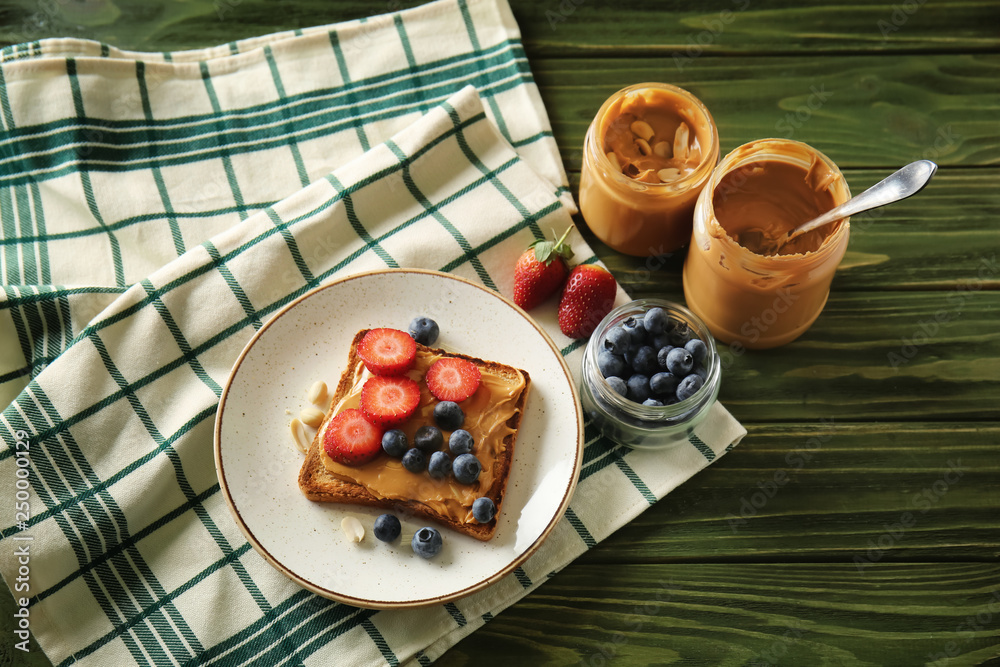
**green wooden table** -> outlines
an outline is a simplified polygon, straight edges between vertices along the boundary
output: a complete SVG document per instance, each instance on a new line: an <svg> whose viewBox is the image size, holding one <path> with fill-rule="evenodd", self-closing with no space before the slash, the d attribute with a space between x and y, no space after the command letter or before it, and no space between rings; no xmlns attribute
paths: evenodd
<svg viewBox="0 0 1000 667"><path fill-rule="evenodd" d="M580 0L512 1L574 190L578 182L583 134L602 100L625 84L662 80L689 89L706 103L718 123L723 153L756 137L787 136L815 145L838 164L857 193L908 161L929 157L942 167L922 194L854 224L851 242L824 313L800 341L776 350L736 355L719 398L750 431L743 444L447 653L438 664L622 664L945 665L1000 664L1000 180L1000 4L985 0L864 3L720 0L698 3ZM8 0L0 3L0 43L13 43L52 36L81 36L140 51L188 48L393 10L419 2L192 0L162 6L135 0ZM589 241L630 294L683 300L680 272L684 254L654 259L624 257L597 242L577 220ZM1 659L48 666L37 646L26 658L9 650L12 598L3 590Z"/></svg>

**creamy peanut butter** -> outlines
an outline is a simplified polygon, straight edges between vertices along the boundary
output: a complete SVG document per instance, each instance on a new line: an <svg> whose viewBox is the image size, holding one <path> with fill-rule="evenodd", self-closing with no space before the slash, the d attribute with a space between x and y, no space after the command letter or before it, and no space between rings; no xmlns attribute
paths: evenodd
<svg viewBox="0 0 1000 667"><path fill-rule="evenodd" d="M519 373L510 378L482 369L481 385L472 396L460 404L466 416L463 428L471 434L475 444L473 452L482 464L482 472L474 484L461 484L449 476L442 480L434 480L426 472L413 473L403 468L400 460L382 454L369 463L358 466L347 466L337 462L321 450L321 459L325 468L337 478L363 486L378 498L419 502L461 523L472 523L471 505L492 486L497 474L497 460L505 450L504 438L514 432L506 423L517 412L517 400L525 385L524 377ZM438 401L430 393L423 378L428 368L442 356L418 349L415 365L408 375L421 386L421 397L415 414L398 428L405 432L411 443L419 426L433 425L433 410ZM336 415L346 409L359 407L362 387L370 375L360 360L353 370L352 388L332 409ZM444 445L441 451L448 451L448 431L444 431ZM321 443L329 421L319 435Z"/></svg>
<svg viewBox="0 0 1000 667"><path fill-rule="evenodd" d="M757 254L767 241L851 198L845 179L832 161L808 145L793 140L765 139L740 146L722 160L697 202L692 244L684 265L683 284L688 307L697 314L719 340L752 348L767 348L786 344L805 332L824 308L832 278L846 250L850 229L847 219L812 231L792 241L777 255Z"/></svg>
<svg viewBox="0 0 1000 667"><path fill-rule="evenodd" d="M626 88L607 100L592 122L585 141L579 198L582 213L588 225L598 238L618 251L634 255L653 255L674 251L690 241L692 214L697 198L718 159L718 136L713 120L704 105L688 92L666 84L647 83Z"/></svg>
<svg viewBox="0 0 1000 667"><path fill-rule="evenodd" d="M768 160L751 162L738 170L726 174L713 192L713 206L716 219L730 237L752 252L762 255L770 243L797 226L835 207L831 186L837 177L816 158L806 168L797 164ZM783 255L811 252L817 250L826 238L836 231L837 225L827 225L798 236L783 246L777 253Z"/></svg>

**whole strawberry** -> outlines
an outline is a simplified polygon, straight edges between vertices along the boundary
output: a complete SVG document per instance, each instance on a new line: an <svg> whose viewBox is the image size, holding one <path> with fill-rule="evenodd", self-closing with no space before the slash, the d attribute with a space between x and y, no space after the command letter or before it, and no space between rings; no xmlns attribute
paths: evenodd
<svg viewBox="0 0 1000 667"><path fill-rule="evenodd" d="M607 270L597 265L583 264L574 267L570 273L559 304L558 320L561 331L570 338L582 338L590 336L604 317L612 310L616 294L616 281Z"/></svg>
<svg viewBox="0 0 1000 667"><path fill-rule="evenodd" d="M573 256L571 248L563 243L572 228L571 226L557 241L535 241L519 258L515 268L513 298L515 303L528 311L544 301L561 287L568 273L567 261Z"/></svg>

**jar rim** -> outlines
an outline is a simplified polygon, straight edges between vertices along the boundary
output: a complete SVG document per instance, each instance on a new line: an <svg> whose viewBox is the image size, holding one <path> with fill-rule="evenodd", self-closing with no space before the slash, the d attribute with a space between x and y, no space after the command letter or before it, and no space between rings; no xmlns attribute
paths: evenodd
<svg viewBox="0 0 1000 667"><path fill-rule="evenodd" d="M700 183L704 183L709 178L718 163L719 147L719 135L717 126L712 115L705 104L690 91L671 84L659 82L641 82L624 87L607 98L596 113L585 136L585 154L590 154L598 166L602 167L616 183L640 191L649 191L655 193L662 193L688 190ZM676 180L666 183L646 183L635 180L623 173L613 165L603 150L603 137L598 137L603 119L612 105L618 100L628 94L647 89L657 89L672 92L687 101L700 114L710 129L712 141L701 162L689 173Z"/></svg>
<svg viewBox="0 0 1000 667"><path fill-rule="evenodd" d="M850 199L851 195L848 183L837 165L826 155L811 145L797 140L784 138L764 138L748 142L732 150L721 159L702 191L707 215L703 216L708 227L721 231L721 235L712 235L734 247L743 261L753 261L764 266L781 267L791 262L799 265L803 262L821 261L834 251L849 232L850 216L843 218L837 225L833 232L824 238L818 249L802 253L792 253L784 255L762 255L747 248L731 237L726 229L719 223L714 210L714 193L723 177L750 163L768 160L781 161L808 167L814 158L819 160L836 176L836 180L843 188L843 199L837 205ZM789 153L789 148L796 153Z"/></svg>
<svg viewBox="0 0 1000 667"><path fill-rule="evenodd" d="M672 404L661 406L647 406L628 399L615 391L599 371L593 373L596 389L602 400L632 417L648 422L668 424L682 421L716 399L721 382L721 362L714 339L710 331L698 316L681 304L662 299L645 298L631 301L614 309L600 322L589 340L585 352L584 367L593 364L596 371L598 348L604 334L613 326L637 313L646 311L654 307L661 307L672 316L676 314L692 328L707 347L707 378L701 387L690 397Z"/></svg>

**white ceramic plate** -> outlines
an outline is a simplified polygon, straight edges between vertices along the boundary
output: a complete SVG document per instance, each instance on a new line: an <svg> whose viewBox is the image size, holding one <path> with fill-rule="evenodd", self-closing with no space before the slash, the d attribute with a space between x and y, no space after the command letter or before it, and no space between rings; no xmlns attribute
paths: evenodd
<svg viewBox="0 0 1000 667"><path fill-rule="evenodd" d="M358 606L377 608L411 607L446 602L478 591L511 572L538 548L566 509L578 478L582 456L582 414L569 370L555 345L520 308L488 289L452 275L429 271L402 269L354 275L311 291L273 316L245 347L224 388L215 425L215 457L221 488L237 522L255 549L279 570L304 587L326 597ZM317 503L307 500L297 487L297 475L304 456L293 447L288 423L306 404L305 391L318 379L335 388L343 371L352 338L359 329L384 326L404 329L417 314L431 316L442 329L435 346L528 370L532 383L517 439L514 459L497 532L491 541L485 543L443 528L444 549L430 561L414 555L409 545L415 531L428 523L398 515L403 523L402 539L386 544L374 538L371 526L381 510L357 506ZM367 533L360 544L347 542L340 528L341 520L348 515L359 518Z"/></svg>

